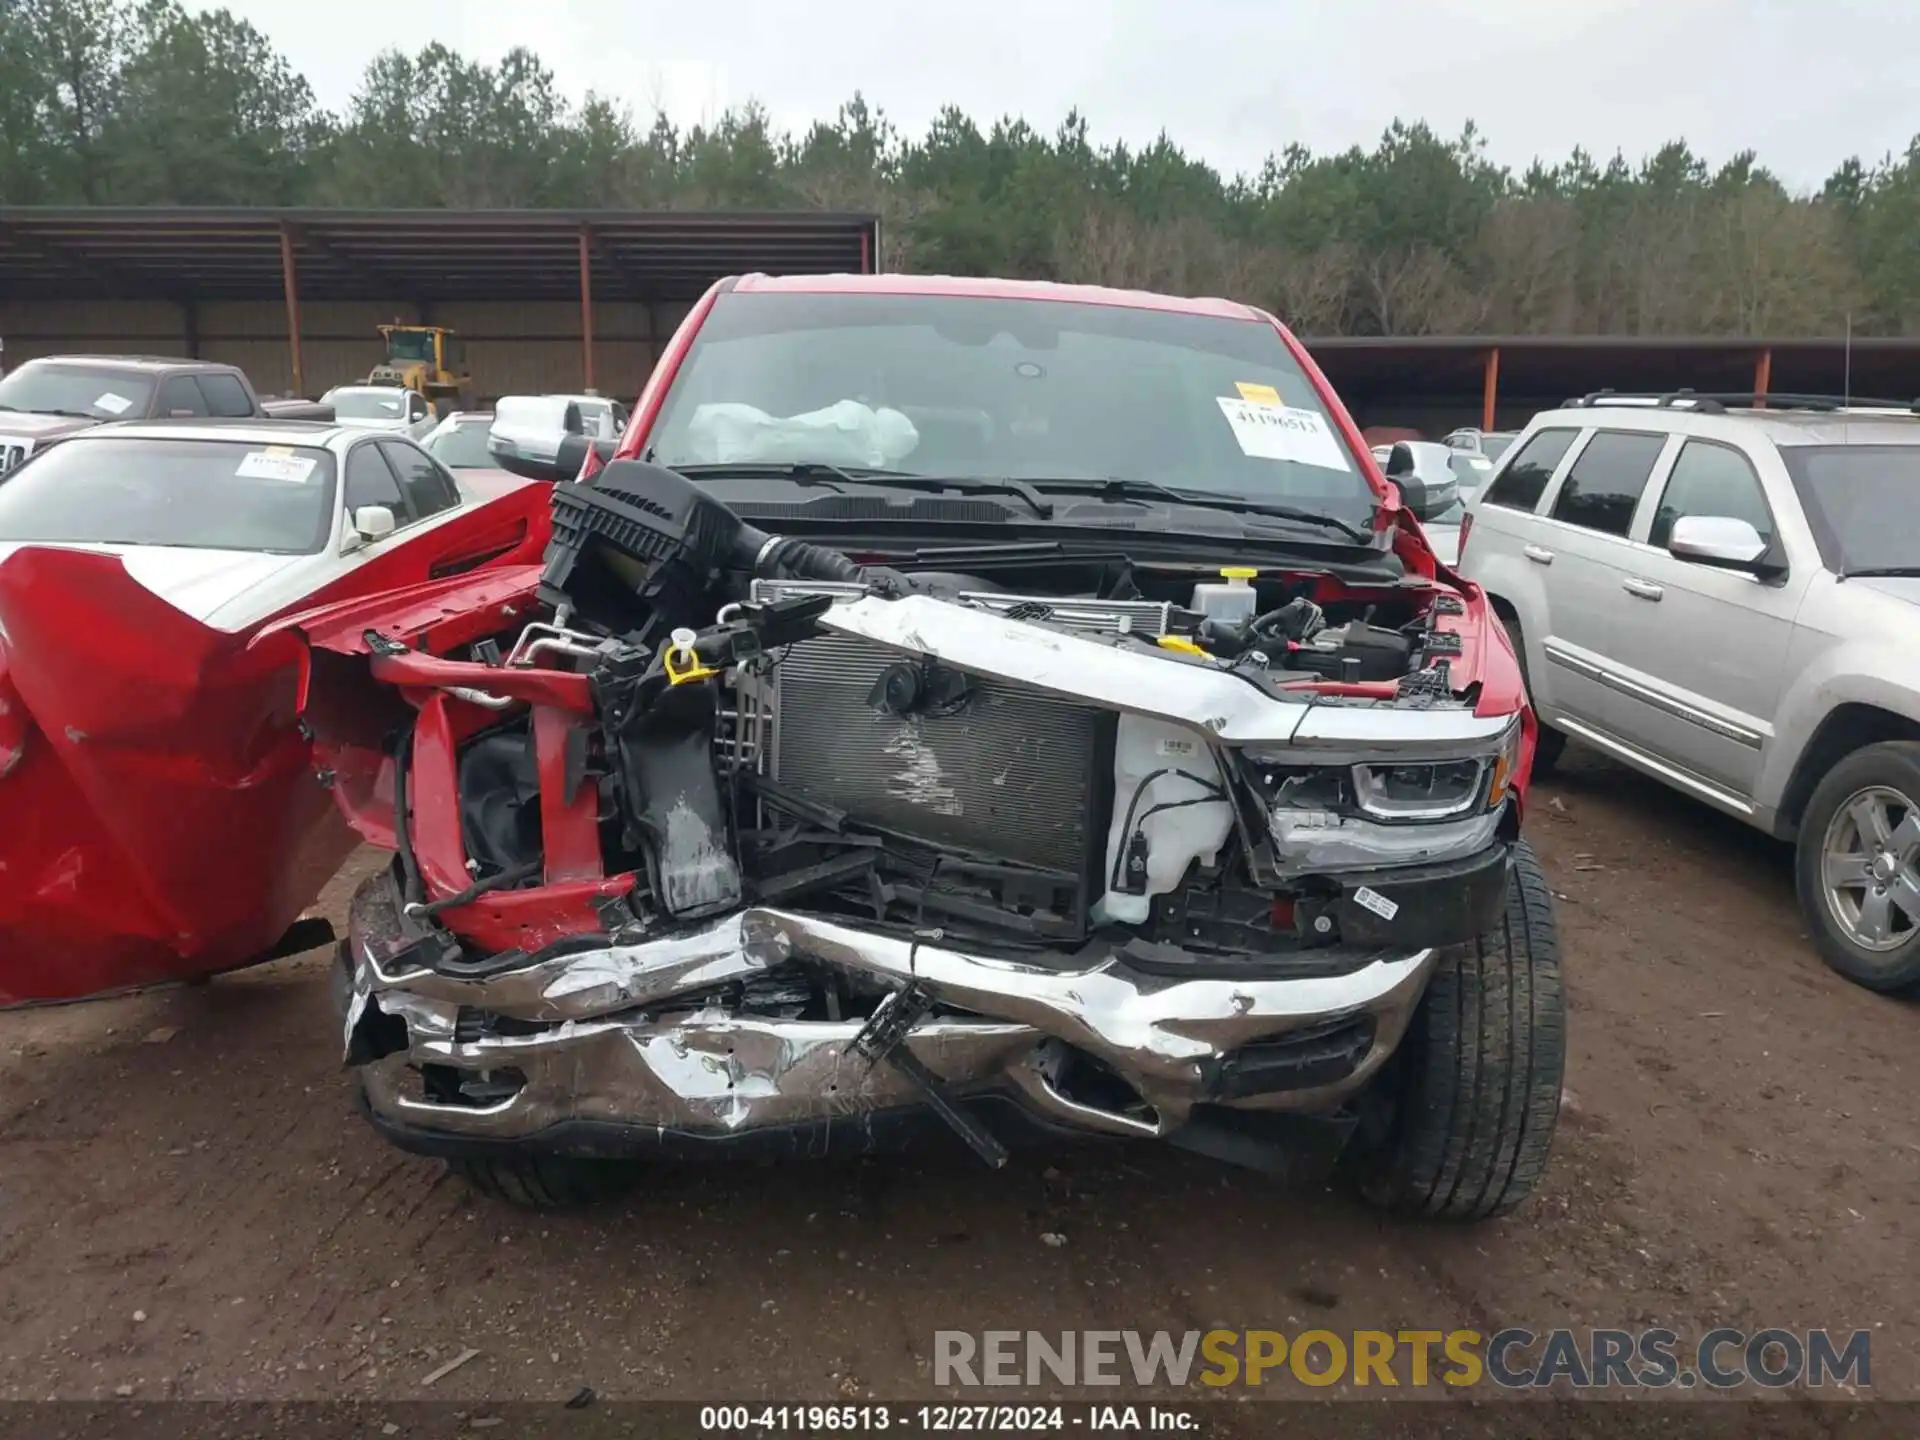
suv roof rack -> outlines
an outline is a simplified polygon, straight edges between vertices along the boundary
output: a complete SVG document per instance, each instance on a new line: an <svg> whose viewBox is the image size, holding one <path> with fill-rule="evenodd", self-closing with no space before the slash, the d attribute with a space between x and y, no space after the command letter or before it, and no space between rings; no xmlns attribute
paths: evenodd
<svg viewBox="0 0 1920 1440"><path fill-rule="evenodd" d="M1639 392L1604 389L1567 400L1562 408L1597 408L1608 405L1686 408L1700 413L1725 414L1729 407L1746 409L1768 407L1785 410L1840 411L1863 409L1892 409L1920 414L1920 399L1882 399L1867 397L1775 392L1700 392L1684 388L1666 392Z"/></svg>

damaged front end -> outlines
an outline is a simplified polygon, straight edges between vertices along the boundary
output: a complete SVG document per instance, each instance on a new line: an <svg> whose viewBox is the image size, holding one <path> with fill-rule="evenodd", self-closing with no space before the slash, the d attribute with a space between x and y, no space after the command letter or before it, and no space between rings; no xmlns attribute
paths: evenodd
<svg viewBox="0 0 1920 1440"><path fill-rule="evenodd" d="M903 573L755 531L671 471L619 461L589 485L559 487L547 566L392 598L380 613L328 611L298 620L314 653L308 708L350 818L396 860L355 895L340 976L346 1050L373 1120L395 1143L428 1153L621 1155L769 1145L793 1154L865 1149L933 1122L998 1164L1013 1116L1046 1130L1165 1140L1275 1168L1309 1135L1339 1145L1417 1008L1439 955L1500 924L1531 733L1524 713L1486 699L1472 678L1479 638L1458 595L1428 583L1351 593L1312 574L1279 576L1275 605L1238 627L1211 623L1133 577L1019 589L970 575Z"/></svg>

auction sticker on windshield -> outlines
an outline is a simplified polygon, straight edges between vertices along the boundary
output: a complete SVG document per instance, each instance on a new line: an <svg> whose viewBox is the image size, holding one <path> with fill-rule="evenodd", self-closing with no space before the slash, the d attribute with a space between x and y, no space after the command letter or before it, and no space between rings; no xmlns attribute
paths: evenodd
<svg viewBox="0 0 1920 1440"><path fill-rule="evenodd" d="M132 406L132 400L112 392L106 392L96 399L94 407L114 415L122 414Z"/></svg>
<svg viewBox="0 0 1920 1440"><path fill-rule="evenodd" d="M1227 397L1215 397L1243 453L1251 457L1294 462L1343 471L1352 469L1324 418L1315 411Z"/></svg>
<svg viewBox="0 0 1920 1440"><path fill-rule="evenodd" d="M1273 386L1259 383L1241 381L1236 383L1236 387L1242 399L1251 402L1280 407L1284 403L1278 391Z"/></svg>
<svg viewBox="0 0 1920 1440"><path fill-rule="evenodd" d="M286 452L261 451L248 453L242 460L234 473L240 478L277 480L298 483L306 481L316 468L316 460Z"/></svg>

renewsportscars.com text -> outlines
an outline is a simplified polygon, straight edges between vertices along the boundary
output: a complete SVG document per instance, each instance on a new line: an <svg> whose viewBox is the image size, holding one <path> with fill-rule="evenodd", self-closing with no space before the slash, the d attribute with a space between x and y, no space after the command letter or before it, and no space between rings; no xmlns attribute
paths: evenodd
<svg viewBox="0 0 1920 1440"><path fill-rule="evenodd" d="M1668 1328L1529 1331L1512 1327L1488 1334L1470 1330L1306 1330L1291 1334L1275 1330L1037 1332L1009 1330L935 1332L934 1383L943 1386L1254 1386L1288 1384L1322 1387L1344 1383L1364 1387L1485 1386L1544 1389L1841 1386L1862 1390L1871 1386L1870 1331L1714 1329L1689 1342Z"/></svg>

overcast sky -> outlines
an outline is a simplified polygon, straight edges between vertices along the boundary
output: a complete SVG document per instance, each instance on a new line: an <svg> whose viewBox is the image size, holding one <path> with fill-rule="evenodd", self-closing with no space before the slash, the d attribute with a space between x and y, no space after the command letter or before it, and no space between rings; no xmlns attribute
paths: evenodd
<svg viewBox="0 0 1920 1440"><path fill-rule="evenodd" d="M1502 164L1562 158L1576 145L1635 158L1678 136L1715 163L1749 147L1790 184L1812 188L1849 154L1872 160L1903 149L1920 128L1920 11L1914 0L959 0L945 7L857 0L444 0L409 6L386 0L225 0L280 47L331 109L345 106L368 59L390 45L413 51L435 40L489 62L517 44L536 50L575 99L592 89L626 102L643 121L657 106L684 124L757 98L783 127L801 128L859 90L911 134L949 101L981 120L1017 113L1047 131L1077 105L1100 140L1150 141L1159 131L1228 172L1255 170L1266 155L1296 140L1319 152L1372 143L1393 117L1422 118L1447 135L1474 118Z"/></svg>

